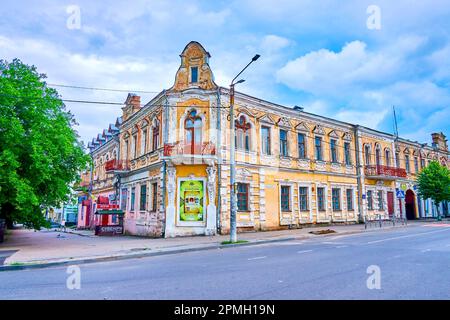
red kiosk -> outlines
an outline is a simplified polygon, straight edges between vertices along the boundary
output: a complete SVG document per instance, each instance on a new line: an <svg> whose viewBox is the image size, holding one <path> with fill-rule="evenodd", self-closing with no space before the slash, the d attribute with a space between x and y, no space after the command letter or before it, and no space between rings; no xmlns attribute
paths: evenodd
<svg viewBox="0 0 450 320"><path fill-rule="evenodd" d="M96 219L95 234L101 236L106 235L111 236L124 234L123 221L124 211L120 210L118 204L110 201L108 197L102 196L98 196L97 203L95 215L98 215L99 219ZM109 221L110 221L109 216L117 216L118 224L110 224Z"/></svg>

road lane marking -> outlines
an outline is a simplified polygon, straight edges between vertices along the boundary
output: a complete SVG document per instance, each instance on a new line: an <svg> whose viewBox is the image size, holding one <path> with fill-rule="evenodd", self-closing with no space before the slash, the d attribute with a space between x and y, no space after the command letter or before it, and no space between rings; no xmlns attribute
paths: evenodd
<svg viewBox="0 0 450 320"><path fill-rule="evenodd" d="M441 229L443 230L438 230L429 232L425 232L416 234L412 234L401 236L389 238L382 239L373 241L367 242L367 244L371 244L383 242L393 240L405 238L411 237L424 235L436 233L443 232L447 232L450 230L448 229Z"/></svg>
<svg viewBox="0 0 450 320"><path fill-rule="evenodd" d="M267 256L259 256L261 257L248 258L249 261L253 260L257 260L267 258Z"/></svg>
<svg viewBox="0 0 450 320"><path fill-rule="evenodd" d="M312 250L303 250L301 251L296 252L300 254L302 253L306 253L314 251Z"/></svg>

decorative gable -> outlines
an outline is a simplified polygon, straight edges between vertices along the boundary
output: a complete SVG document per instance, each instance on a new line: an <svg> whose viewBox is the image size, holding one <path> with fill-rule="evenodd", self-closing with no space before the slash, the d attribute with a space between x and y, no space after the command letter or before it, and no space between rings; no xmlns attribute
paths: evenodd
<svg viewBox="0 0 450 320"><path fill-rule="evenodd" d="M273 125L275 124L275 122L269 115L265 114L266 115L261 116L258 120L261 122Z"/></svg>
<svg viewBox="0 0 450 320"><path fill-rule="evenodd" d="M328 135L333 138L334 138L338 139L339 137L339 136L335 130L332 130Z"/></svg>
<svg viewBox="0 0 450 320"><path fill-rule="evenodd" d="M278 121L278 123L277 121L278 126L282 127L291 128L292 126L292 125L288 119L284 117L281 117Z"/></svg>
<svg viewBox="0 0 450 320"><path fill-rule="evenodd" d="M344 134L342 136L343 140L348 141L352 141L352 135L348 132L344 132Z"/></svg>
<svg viewBox="0 0 450 320"><path fill-rule="evenodd" d="M325 133L325 132L322 126L320 125L316 125L313 130L313 131L315 134L324 135Z"/></svg>
<svg viewBox="0 0 450 320"><path fill-rule="evenodd" d="M304 122L302 122L298 124L295 128L296 130L300 131L309 132L310 130L309 126Z"/></svg>
<svg viewBox="0 0 450 320"><path fill-rule="evenodd" d="M216 89L217 85L215 84L213 74L209 64L210 53L205 50L201 44L195 41L191 41L184 49L180 56L181 58L181 64L176 74L174 86L169 90L176 91L182 91L191 88L198 88L208 90Z"/></svg>

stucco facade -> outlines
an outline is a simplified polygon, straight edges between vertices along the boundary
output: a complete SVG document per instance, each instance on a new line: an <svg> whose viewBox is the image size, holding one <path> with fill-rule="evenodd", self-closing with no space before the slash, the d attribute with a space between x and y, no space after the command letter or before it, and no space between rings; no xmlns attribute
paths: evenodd
<svg viewBox="0 0 450 320"><path fill-rule="evenodd" d="M302 109L286 107L237 92L235 96L236 142L236 178L238 185L238 208L237 225L240 230L270 230L292 228L319 223L355 223L359 220L405 216L404 201L397 199L397 189L404 184L415 193L415 157L429 159L437 158L443 164L449 167L448 150L445 143L438 148L397 138L390 134L309 113ZM139 96L130 94L125 102L118 142L118 157L109 161L107 173L119 182L118 196L121 207L125 212L125 232L129 234L158 237L168 237L188 235L209 235L229 232L230 192L230 146L229 90L215 84L209 62L210 55L198 42L190 42L182 52L180 67L176 73L173 87L163 91L146 104L141 104ZM402 163L409 152L411 165L409 172Z"/></svg>

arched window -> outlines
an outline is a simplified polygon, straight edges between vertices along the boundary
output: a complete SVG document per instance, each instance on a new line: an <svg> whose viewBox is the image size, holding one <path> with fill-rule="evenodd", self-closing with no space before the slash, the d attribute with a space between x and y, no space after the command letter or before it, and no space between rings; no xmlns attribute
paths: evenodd
<svg viewBox="0 0 450 320"><path fill-rule="evenodd" d="M376 161L376 165L379 166L381 165L381 150L379 146L377 146L375 152Z"/></svg>
<svg viewBox="0 0 450 320"><path fill-rule="evenodd" d="M385 151L385 162L386 166L391 166L390 151L390 150L386 148Z"/></svg>
<svg viewBox="0 0 450 320"><path fill-rule="evenodd" d="M202 131L202 119L197 114L197 110L191 110L188 115L185 121L185 143L186 147L185 151L192 153L190 154L195 154L196 152L201 150L202 139L201 135Z"/></svg>
<svg viewBox="0 0 450 320"><path fill-rule="evenodd" d="M152 132L152 150L155 151L159 146L159 134L160 130L159 121L156 120L153 125Z"/></svg>
<svg viewBox="0 0 450 320"><path fill-rule="evenodd" d="M366 165L370 165L371 161L370 160L370 145L368 145L366 144L364 148L365 156L365 163Z"/></svg>
<svg viewBox="0 0 450 320"><path fill-rule="evenodd" d="M246 120L245 116L241 115L235 122L236 132L235 136L236 142L236 149L240 150L249 151L250 151L251 135L251 124Z"/></svg>

